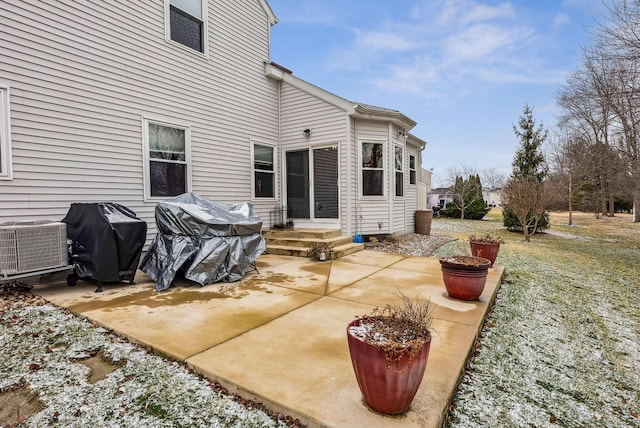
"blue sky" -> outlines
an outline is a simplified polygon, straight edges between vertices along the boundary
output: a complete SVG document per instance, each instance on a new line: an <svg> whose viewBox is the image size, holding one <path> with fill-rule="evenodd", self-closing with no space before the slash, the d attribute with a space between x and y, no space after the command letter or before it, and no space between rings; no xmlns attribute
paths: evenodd
<svg viewBox="0 0 640 428"><path fill-rule="evenodd" d="M272 28L271 60L293 71L294 75L349 100L400 110L418 123L411 133L428 142L424 155L423 168L434 168L434 185L446 184L447 170L467 166L481 172L494 168L508 175L518 142L512 130L526 102L533 108L536 119L549 127L555 124L558 111L553 96L581 62L581 47L591 44L589 28L602 19L602 0L513 0L509 1L451 0L268 0L280 22Z"/></svg>

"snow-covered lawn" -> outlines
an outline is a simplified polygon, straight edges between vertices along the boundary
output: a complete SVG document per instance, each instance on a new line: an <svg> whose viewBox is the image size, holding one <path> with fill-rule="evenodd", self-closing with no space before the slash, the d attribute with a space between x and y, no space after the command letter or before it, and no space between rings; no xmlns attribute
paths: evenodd
<svg viewBox="0 0 640 428"><path fill-rule="evenodd" d="M25 426L32 427L199 427L267 427L288 426L272 419L262 410L251 408L216 390L216 386L190 372L183 366L147 352L139 346L135 346L99 327L94 326L81 317L70 314L50 304L27 306L0 312L0 392L22 387L34 392L42 403L41 410L25 421ZM90 369L81 362L96 353L114 365L115 370L95 383L89 381ZM16 412L22 411L21 419L25 417L25 409L16 408Z"/></svg>
<svg viewBox="0 0 640 428"><path fill-rule="evenodd" d="M522 242L522 236L506 232L499 221L465 221L434 218L431 235L447 235L462 238L437 249L433 257L468 252L467 236L493 233L505 239L496 263L506 266L506 278L454 400L447 424L454 427L537 427L554 426L577 427L640 427L640 226L625 218L595 220L592 215L577 219L578 226L566 226L567 219L552 216L550 233L533 236L529 244ZM150 353L77 316L49 304L31 304L4 309L0 299L0 396L10 390L33 390L42 402L25 426L167 427L172 426L265 427L293 425L273 420L262 410L221 393L217 386L188 371L184 366ZM114 365L114 370L95 382L90 381L90 368L82 362L95 353Z"/></svg>
<svg viewBox="0 0 640 428"><path fill-rule="evenodd" d="M449 416L448 425L456 427L497 426L638 427L640 422L640 224L632 224L629 217L614 219L579 218L579 227L566 225L566 219L552 216L550 233L533 236L529 244L522 242L522 236L504 231L499 221L468 221L433 219L432 234L445 233L464 239L470 234L497 233L507 241L501 248L497 263L506 266L506 281L502 285L493 310L482 332L478 347L469 363ZM460 252L462 248L459 240L441 247L432 255L439 256Z"/></svg>

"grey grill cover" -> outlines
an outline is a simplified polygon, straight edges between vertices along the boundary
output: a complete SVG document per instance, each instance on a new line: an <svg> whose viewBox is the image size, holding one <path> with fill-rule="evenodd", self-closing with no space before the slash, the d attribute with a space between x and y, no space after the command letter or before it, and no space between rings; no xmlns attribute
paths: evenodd
<svg viewBox="0 0 640 428"><path fill-rule="evenodd" d="M156 205L155 215L158 232L139 268L155 281L155 290L160 291L167 290L178 272L183 273L185 278L203 285L222 281L229 282L237 281L243 278L248 267L255 268L255 261L264 251L266 246L261 234L262 222L250 202L230 206L214 202L193 193L186 193Z"/></svg>

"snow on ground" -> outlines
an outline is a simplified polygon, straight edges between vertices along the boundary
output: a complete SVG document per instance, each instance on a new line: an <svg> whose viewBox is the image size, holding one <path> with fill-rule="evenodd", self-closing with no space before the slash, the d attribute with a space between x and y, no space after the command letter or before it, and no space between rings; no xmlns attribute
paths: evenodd
<svg viewBox="0 0 640 428"><path fill-rule="evenodd" d="M499 223L465 222L444 219L434 221L432 233L455 230L460 239L474 233L497 233L508 241L501 248L497 263L506 266L506 282L502 284L495 306L482 332L479 348L470 362L453 403L454 409L449 416L447 424L454 427L501 426L631 427L640 425L640 318L640 280L636 274L640 255L637 237L629 239L595 235L578 238L561 226L553 226L553 233L533 236L530 243L521 242L523 236L502 231ZM460 246L452 242L435 251L434 257L459 252ZM624 228L638 229L637 224L621 223L620 235L626 235Z"/></svg>
<svg viewBox="0 0 640 428"><path fill-rule="evenodd" d="M85 319L68 313L50 304L8 309L0 314L0 392L24 385L37 393L45 408L26 421L25 426L32 427L62 426L67 427L170 427L181 426L198 427L273 427L286 425L273 420L263 411L245 406L226 395L217 392L209 382L191 373L183 366L146 352L101 328L94 326ZM79 361L98 352L119 367L105 378L93 384L88 382L89 368Z"/></svg>
<svg viewBox="0 0 640 428"><path fill-rule="evenodd" d="M530 243L523 243L521 235L506 232L499 221L465 221L437 218L432 222L432 238L411 238L408 251L415 251L416 242L429 246L445 235L460 238L435 250L434 257L468 252L467 236L491 233L505 239L496 263L506 266L506 278L480 337L479 344L467 367L447 421L450 427L553 427L640 427L640 283L637 272L640 255L640 228L637 224L608 222L609 230L593 227L572 228L553 224L552 233L533 236ZM148 427L183 426L257 427L286 426L271 419L262 410L245 405L219 392L207 381L189 372L184 366L146 352L101 328L50 304L0 308L0 392L27 384L45 404L44 409L28 420L25 426L143 426ZM117 369L94 384L88 382L88 368L79 361L97 352L118 365Z"/></svg>

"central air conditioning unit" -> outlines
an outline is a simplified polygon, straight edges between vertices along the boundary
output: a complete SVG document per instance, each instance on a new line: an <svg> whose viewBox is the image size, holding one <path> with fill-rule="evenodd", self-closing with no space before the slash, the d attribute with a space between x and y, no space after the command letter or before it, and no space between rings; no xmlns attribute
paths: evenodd
<svg viewBox="0 0 640 428"><path fill-rule="evenodd" d="M35 222L13 222L0 224L0 274L4 277L38 271L59 268L68 265L68 252L67 247L66 224L61 222L39 221Z"/></svg>

